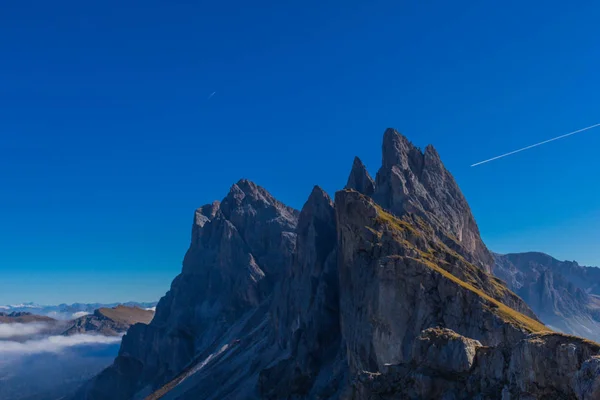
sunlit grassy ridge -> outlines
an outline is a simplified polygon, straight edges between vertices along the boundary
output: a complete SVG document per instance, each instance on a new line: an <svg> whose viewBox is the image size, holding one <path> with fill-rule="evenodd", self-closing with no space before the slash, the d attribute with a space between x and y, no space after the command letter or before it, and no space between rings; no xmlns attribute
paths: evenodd
<svg viewBox="0 0 600 400"><path fill-rule="evenodd" d="M418 252L421 257L432 262L446 270L460 264L461 279L477 288L483 289L495 299L510 297L518 299L517 295L510 291L500 279L488 274L468 261L461 255L440 240L435 237L433 228L417 215L406 214L403 218L398 218L385 211L378 204L373 204L377 210L377 222L389 226L393 230L404 233L403 237L395 238L404 245ZM416 246L408 239L421 242L424 246Z"/></svg>
<svg viewBox="0 0 600 400"><path fill-rule="evenodd" d="M541 323L505 305L494 297L502 297L508 295L517 296L504 286L501 281L491 276L467 261L460 255L438 240L433 244L431 239L425 237L426 233L433 231L421 218L415 217L416 223L421 230L417 229L414 225L407 221L396 217L385 211L376 204L377 212L376 222L383 224L395 231L402 232L421 242L428 243L428 246L424 249L419 248L404 237L395 238L405 246L417 252L419 257L407 257L424 265L462 287L478 295L488 305L489 309L504 321L520 327L530 332L546 332L551 330ZM460 263L461 271L466 281L454 275L440 265L445 265L450 268L450 263ZM483 286L494 293L492 297L483 290Z"/></svg>
<svg viewBox="0 0 600 400"><path fill-rule="evenodd" d="M488 295L481 290L476 288L468 283L463 281L432 262L426 260L411 258L414 260L421 263L462 287L474 293L489 302L491 311L497 314L505 321L521 327L531 332L542 332L549 331L551 330L539 322L532 319L514 310Z"/></svg>
<svg viewBox="0 0 600 400"><path fill-rule="evenodd" d="M422 236L420 232L411 224L408 222L398 218L386 212L378 205L374 204L378 212L377 221L381 223L387 224L396 230L405 232L407 231L416 236Z"/></svg>
<svg viewBox="0 0 600 400"><path fill-rule="evenodd" d="M124 323L131 324L139 322L147 324L151 321L154 315L154 311L146 310L136 307L131 307L119 305L119 306L112 308L102 308L98 309L98 313L114 321Z"/></svg>

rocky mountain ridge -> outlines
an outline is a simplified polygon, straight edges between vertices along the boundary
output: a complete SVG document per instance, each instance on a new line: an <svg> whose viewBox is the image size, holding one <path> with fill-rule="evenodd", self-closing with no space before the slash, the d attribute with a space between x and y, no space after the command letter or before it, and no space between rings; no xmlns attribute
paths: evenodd
<svg viewBox="0 0 600 400"><path fill-rule="evenodd" d="M75 395L79 399L369 399L399 398L416 399L592 399L600 397L600 345L585 340L552 332L540 322L528 305L490 273L495 262L480 238L477 226L462 192L431 145L422 152L397 132L390 128L383 134L382 165L374 181L360 160L355 159L346 188L336 193L334 201L316 186L300 213L273 198L266 190L245 179L237 182L221 202L213 202L195 211L191 243L181 271L157 306L155 318L147 325L135 324L126 332L117 360Z"/></svg>

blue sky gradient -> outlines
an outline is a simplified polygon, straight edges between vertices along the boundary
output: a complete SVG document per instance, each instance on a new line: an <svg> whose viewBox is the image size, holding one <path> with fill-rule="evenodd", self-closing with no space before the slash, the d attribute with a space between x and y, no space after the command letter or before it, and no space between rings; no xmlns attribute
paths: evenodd
<svg viewBox="0 0 600 400"><path fill-rule="evenodd" d="M432 142L466 194L488 247L497 252L537 250L589 265L600 265L599 130L592 130L471 169L475 162L600 122L600 26L600 5L596 2L515 2L440 1L226 2L50 2L40 0L8 3L0 15L0 178L0 304L30 301L45 303L156 300L168 289L188 245L194 208L225 196L231 184L243 177L256 181L281 200L299 209L316 183L331 194L344 186L354 156L359 155L373 175L380 165L382 133L386 127L395 127L422 148Z"/></svg>

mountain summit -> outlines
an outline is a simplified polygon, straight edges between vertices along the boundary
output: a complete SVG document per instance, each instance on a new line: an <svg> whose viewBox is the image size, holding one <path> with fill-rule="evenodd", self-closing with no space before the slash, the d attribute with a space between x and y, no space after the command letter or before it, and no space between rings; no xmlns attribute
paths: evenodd
<svg viewBox="0 0 600 400"><path fill-rule="evenodd" d="M315 187L300 212L282 204L261 187L247 180L238 181L222 201L209 204L195 211L190 248L185 257L181 274L175 278L168 293L159 302L153 322L133 325L125 335L116 362L82 388L75 397L79 399L393 399L600 399L600 344L554 332L542 324L527 304L491 273L495 260L483 243L468 204L451 174L446 170L433 146L421 151L392 128L384 132L381 166L374 181L356 157L345 189L336 193L333 201L321 188Z"/></svg>
<svg viewBox="0 0 600 400"><path fill-rule="evenodd" d="M437 235L447 244L487 272L491 272L493 257L481 240L478 228L469 206L453 177L445 168L436 150L430 144L423 152L415 146L405 137L389 127L384 134L382 150L382 165L377 174L374 200L384 208L397 215L408 213L418 215L429 225L436 230Z"/></svg>

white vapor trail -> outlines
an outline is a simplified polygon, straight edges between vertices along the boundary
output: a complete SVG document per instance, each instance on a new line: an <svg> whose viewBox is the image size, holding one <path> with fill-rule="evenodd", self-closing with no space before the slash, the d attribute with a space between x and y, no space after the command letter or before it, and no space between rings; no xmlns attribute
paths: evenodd
<svg viewBox="0 0 600 400"><path fill-rule="evenodd" d="M600 123L594 125L571 132L557 137L540 142L523 148L506 153L477 163L471 165L471 167L477 166L486 163L520 152L542 145L547 143L567 137L584 131L592 129L596 127L600 126Z"/></svg>
<svg viewBox="0 0 600 400"><path fill-rule="evenodd" d="M212 92L208 97L207 100L210 100L216 93L216 91Z"/></svg>

